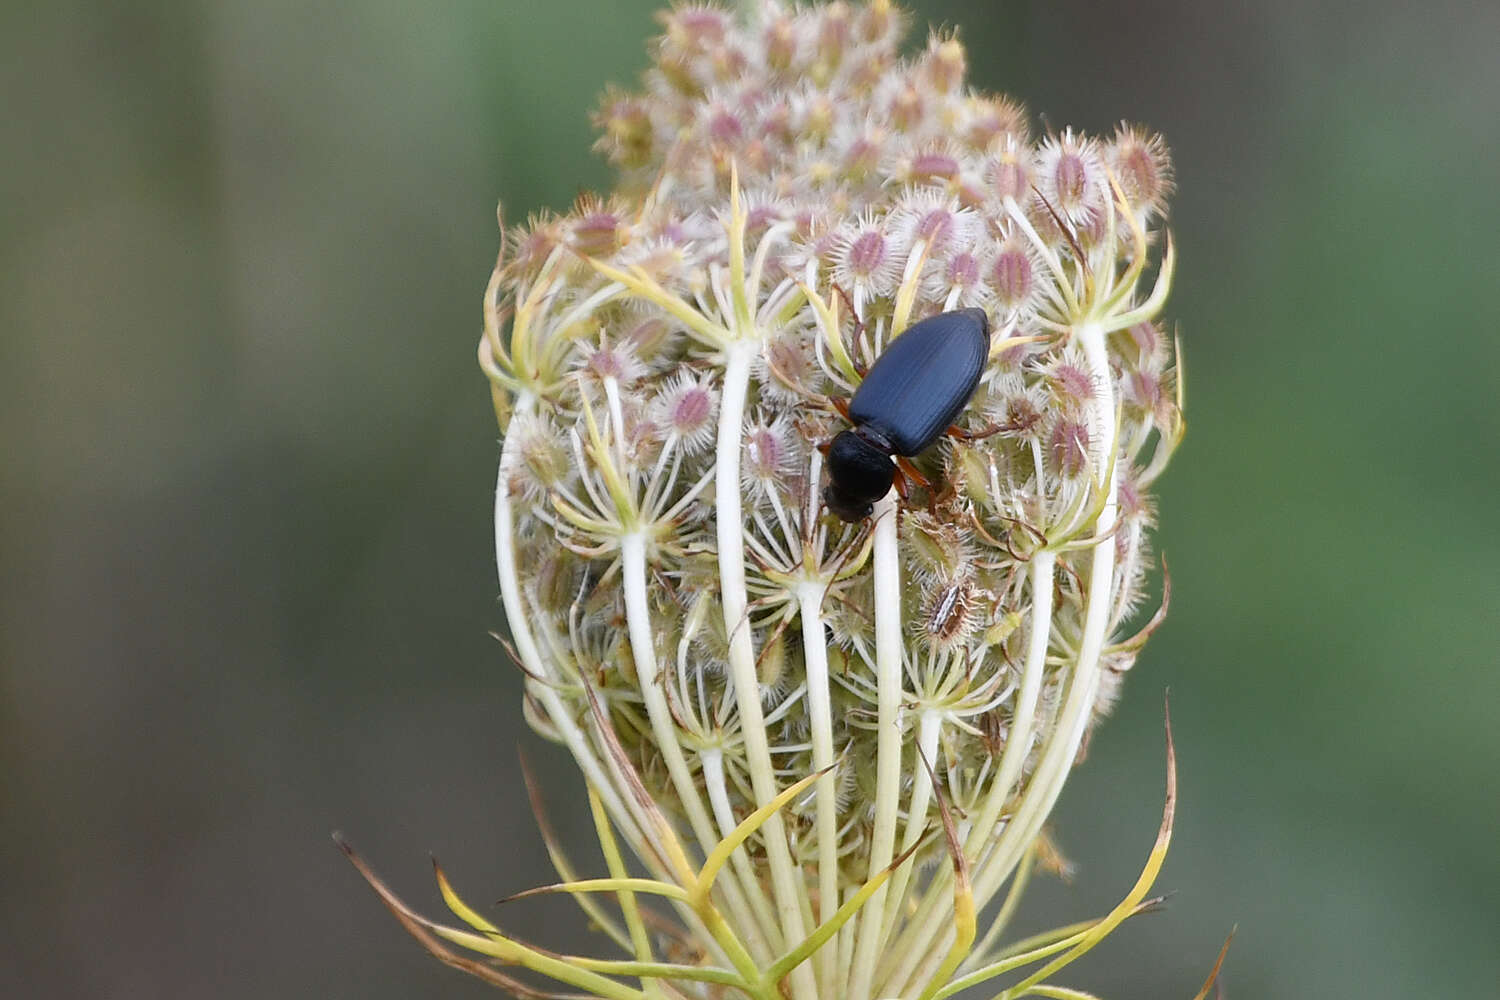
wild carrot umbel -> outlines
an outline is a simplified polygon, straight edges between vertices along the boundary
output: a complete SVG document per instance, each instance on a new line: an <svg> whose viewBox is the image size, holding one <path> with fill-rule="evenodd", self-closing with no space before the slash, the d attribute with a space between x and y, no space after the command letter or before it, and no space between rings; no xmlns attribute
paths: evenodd
<svg viewBox="0 0 1500 1000"><path fill-rule="evenodd" d="M528 970L574 993L617 999L737 996L802 1000L940 999L1008 975L1003 997L1084 995L1047 985L1057 971L1144 907L1171 830L1173 769L1163 826L1141 881L1110 915L1008 946L1002 938L1036 862L1052 853L1043 828L1067 777L1161 614L1142 612L1155 510L1149 494L1183 433L1176 344L1159 323L1175 260L1163 220L1173 174L1161 138L1131 125L1099 138L1070 130L1034 137L1018 104L966 86L967 53L954 35L934 35L913 59L898 56L906 19L889 2L757 6L746 16L694 5L668 11L641 92L607 91L597 112L598 148L619 171L616 191L509 230L486 295L480 353L502 432L494 537L510 649L524 674L527 720L574 755L594 811L606 871L588 878L549 840L561 882L538 891L570 893L622 953L611 960L558 955L525 945L464 904L440 875L443 896L470 930L429 923L379 889L409 929L448 961L525 996ZM925 486L880 500L868 520L847 524L824 509L822 444L847 425L832 405L912 322L966 306L986 310L994 334L983 376L954 433L915 459Z"/></svg>

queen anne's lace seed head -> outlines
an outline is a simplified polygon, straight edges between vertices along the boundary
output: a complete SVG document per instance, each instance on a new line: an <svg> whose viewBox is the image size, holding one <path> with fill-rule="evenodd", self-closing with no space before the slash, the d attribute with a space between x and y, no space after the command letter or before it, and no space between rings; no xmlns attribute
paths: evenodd
<svg viewBox="0 0 1500 1000"><path fill-rule="evenodd" d="M496 515L498 561L512 648L526 676L528 720L573 752L596 799L612 875L625 873L618 835L654 882L592 916L636 957L634 967L567 966L495 934L449 939L604 996L599 971L673 982L671 995L818 998L930 997L966 967L980 968L974 913L999 897L1044 846L1043 825L1072 764L1140 647L1153 485L1181 433L1172 342L1155 323L1172 277L1171 241L1147 228L1162 219L1172 174L1161 138L1130 126L1105 139L1066 130L1034 142L1015 102L974 92L964 79L970 61L956 35L935 35L911 62L897 52L906 17L884 0L863 5L759 3L749 19L706 5L666 12L641 91L608 90L595 116L600 150L620 174L615 192L509 230L488 299L481 362L493 385L503 438ZM869 521L847 525L822 508L823 443L849 425L833 405L911 322L965 305L985 309L995 336L979 388L958 419L957 435L913 456L909 496L885 498ZM682 930L657 935L669 911Z"/></svg>

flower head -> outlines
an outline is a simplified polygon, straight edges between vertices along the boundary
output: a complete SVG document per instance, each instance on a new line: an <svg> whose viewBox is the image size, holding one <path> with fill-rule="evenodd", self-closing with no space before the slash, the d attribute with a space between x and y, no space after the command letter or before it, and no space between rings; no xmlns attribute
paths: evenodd
<svg viewBox="0 0 1500 1000"><path fill-rule="evenodd" d="M1033 145L1018 105L968 88L966 51L954 35L937 35L913 62L897 53L904 17L884 0L862 6L761 4L754 19L692 4L668 12L640 93L609 90L596 117L601 149L621 173L616 193L512 231L488 291L481 355L504 435L494 523L502 596L534 726L572 751L594 804L610 877L589 882L560 864L564 885L631 956L619 962L556 958L518 943L443 891L477 934L421 923L430 933L601 997L934 998L993 976L997 926L980 941L978 913L1019 888L1047 846L1042 827L1084 742L1147 633L1129 634L1149 568L1150 489L1183 431L1170 344L1154 324L1172 280L1171 243L1144 281L1171 174L1160 138L1129 128L1103 140L1068 130ZM985 309L995 333L981 384L950 437L911 457L910 494L886 496L867 521L847 525L823 508L823 443L847 425L835 404L913 321L965 305ZM1138 897L1087 933L1100 936L1141 903ZM630 880L617 837L648 873Z"/></svg>

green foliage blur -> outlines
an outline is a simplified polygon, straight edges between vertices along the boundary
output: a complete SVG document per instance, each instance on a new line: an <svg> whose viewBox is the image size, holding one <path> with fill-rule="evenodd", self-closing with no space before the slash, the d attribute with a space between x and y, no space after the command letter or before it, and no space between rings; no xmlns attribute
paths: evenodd
<svg viewBox="0 0 1500 1000"><path fill-rule="evenodd" d="M487 989L438 966L401 932L327 840L337 826L416 904L437 909L423 852L434 851L477 901L550 878L520 785L518 745L536 765L557 826L591 867L580 787L561 751L533 738L519 719L520 682L489 632L503 627L491 567L489 502L498 435L474 356L481 294L496 251L495 201L515 219L608 183L586 119L598 90L643 69L652 3L144 1L6 5L0 12L0 501L0 997L491 996ZM1031 4L931 0L918 21L961 27L975 85L1014 94L1052 125L1107 131L1122 116L1163 130L1174 150L1180 187L1171 211L1182 260L1170 309L1185 344L1189 433L1159 497L1173 607L1064 797L1054 831L1079 873L1038 887L1017 928L1024 933L1100 913L1123 893L1149 849L1161 802L1163 692L1169 687L1182 771L1180 823L1162 886L1176 891L1165 913L1127 923L1072 979L1115 1000L1192 996L1232 925L1227 997L1494 997L1500 977L1500 654L1499 408L1500 191L1500 7L1473 3ZM502 906L496 919L556 947L587 947L566 903L531 901Z"/></svg>

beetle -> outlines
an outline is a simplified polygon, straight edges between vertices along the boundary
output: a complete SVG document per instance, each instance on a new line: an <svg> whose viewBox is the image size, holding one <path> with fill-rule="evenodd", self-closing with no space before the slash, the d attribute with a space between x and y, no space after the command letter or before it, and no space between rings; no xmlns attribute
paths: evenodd
<svg viewBox="0 0 1500 1000"><path fill-rule="evenodd" d="M977 307L937 314L913 324L886 346L846 405L836 404L854 426L835 435L827 449L829 482L822 495L828 509L848 523L865 518L896 481L898 463L927 449L951 425L975 392L990 352L990 326L987 314Z"/></svg>

